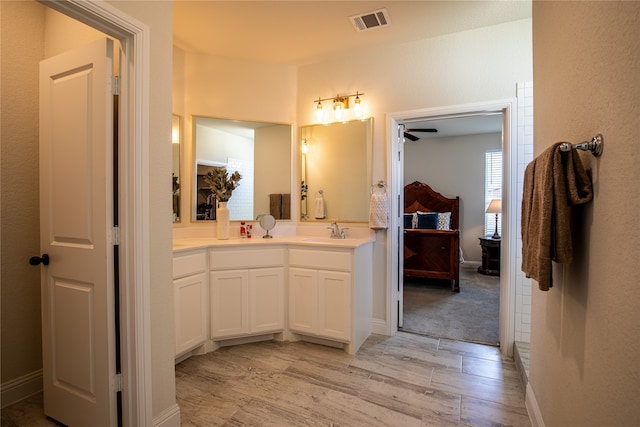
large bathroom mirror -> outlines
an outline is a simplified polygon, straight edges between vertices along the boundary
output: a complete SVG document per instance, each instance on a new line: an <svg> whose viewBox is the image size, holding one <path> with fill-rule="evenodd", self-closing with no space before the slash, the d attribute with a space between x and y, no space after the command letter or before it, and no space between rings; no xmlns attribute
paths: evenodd
<svg viewBox="0 0 640 427"><path fill-rule="evenodd" d="M285 124L233 120L200 116L193 116L193 182L195 183L192 196L192 220L198 221L215 220L215 197L203 177L214 168L226 168L229 175L237 170L242 177L227 204L231 220L254 220L259 214L269 214L278 220L291 220L291 144L292 138L291 125Z"/></svg>
<svg viewBox="0 0 640 427"><path fill-rule="evenodd" d="M182 131L182 117L175 114L172 117L172 186L173 222L176 223L181 221L181 211L180 213L181 201L180 197L181 191L181 163Z"/></svg>
<svg viewBox="0 0 640 427"><path fill-rule="evenodd" d="M372 118L346 122L305 126L300 129L301 145L301 221L350 221L354 222L369 221L369 201L372 178Z"/></svg>

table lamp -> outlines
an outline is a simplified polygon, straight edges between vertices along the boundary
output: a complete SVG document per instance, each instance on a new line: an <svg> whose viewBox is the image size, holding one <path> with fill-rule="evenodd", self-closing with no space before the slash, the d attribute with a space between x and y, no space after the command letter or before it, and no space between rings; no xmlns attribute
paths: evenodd
<svg viewBox="0 0 640 427"><path fill-rule="evenodd" d="M496 217L495 220L495 231L492 237L494 239L500 239L500 236L498 232L498 215L501 211L501 199L492 199L486 211L486 213L494 213Z"/></svg>

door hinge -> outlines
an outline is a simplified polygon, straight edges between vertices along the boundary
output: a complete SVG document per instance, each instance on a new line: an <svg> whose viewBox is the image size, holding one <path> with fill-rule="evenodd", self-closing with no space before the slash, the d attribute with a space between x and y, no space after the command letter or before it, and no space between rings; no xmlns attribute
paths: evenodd
<svg viewBox="0 0 640 427"><path fill-rule="evenodd" d="M113 391L116 392L121 392L122 390L122 375L123 374L119 373L115 375L113 381Z"/></svg>
<svg viewBox="0 0 640 427"><path fill-rule="evenodd" d="M113 80L112 85L112 95L120 95L120 80L119 76L115 76L111 79Z"/></svg>
<svg viewBox="0 0 640 427"><path fill-rule="evenodd" d="M112 229L112 242L114 246L120 245L119 244L119 228L118 226L114 226Z"/></svg>

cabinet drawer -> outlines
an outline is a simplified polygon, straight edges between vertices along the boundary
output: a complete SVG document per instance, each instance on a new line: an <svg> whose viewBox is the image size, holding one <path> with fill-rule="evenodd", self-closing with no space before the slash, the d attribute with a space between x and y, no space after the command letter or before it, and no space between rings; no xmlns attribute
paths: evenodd
<svg viewBox="0 0 640 427"><path fill-rule="evenodd" d="M206 254L203 250L203 252L187 254L178 256L174 255L173 262L173 277L177 278L197 273L204 272L206 269Z"/></svg>
<svg viewBox="0 0 640 427"><path fill-rule="evenodd" d="M243 248L236 250L210 250L209 255L209 264L211 270L266 267L277 266L284 266L285 262L285 251L283 248L273 249L258 249L248 250Z"/></svg>
<svg viewBox="0 0 640 427"><path fill-rule="evenodd" d="M303 267L323 269L351 271L351 252L327 251L323 251L303 249L290 249L289 254L289 265Z"/></svg>

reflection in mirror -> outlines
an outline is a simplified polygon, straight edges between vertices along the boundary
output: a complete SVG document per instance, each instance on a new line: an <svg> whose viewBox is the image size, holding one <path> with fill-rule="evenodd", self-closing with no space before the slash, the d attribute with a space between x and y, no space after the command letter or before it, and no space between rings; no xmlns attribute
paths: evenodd
<svg viewBox="0 0 640 427"><path fill-rule="evenodd" d="M225 167L229 174L237 171L243 176L227 205L230 211L230 220L254 220L259 214L269 214L280 220L291 218L291 126L287 124L241 121L198 116L193 116L193 159L194 187L192 195L192 220L215 220L215 198L202 177L214 167Z"/></svg>
<svg viewBox="0 0 640 427"><path fill-rule="evenodd" d="M180 187L181 183L181 170L180 165L181 161L182 131L182 118L178 115L172 115L172 173L173 223L180 222L181 218L180 209L180 195L181 191Z"/></svg>
<svg viewBox="0 0 640 427"><path fill-rule="evenodd" d="M301 220L336 221L367 221L369 214L369 199L371 182L372 154L372 118L368 119L322 125L305 126L301 128Z"/></svg>

